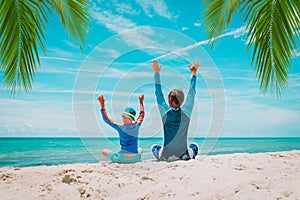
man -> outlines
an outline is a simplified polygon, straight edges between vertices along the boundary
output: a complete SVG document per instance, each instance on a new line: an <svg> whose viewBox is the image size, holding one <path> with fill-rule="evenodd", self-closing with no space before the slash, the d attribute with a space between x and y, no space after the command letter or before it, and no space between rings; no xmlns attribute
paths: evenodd
<svg viewBox="0 0 300 200"><path fill-rule="evenodd" d="M195 61L192 67L189 64L188 66L192 74L192 77L190 83L190 88L187 97L186 101L182 107L184 99L184 95L181 89L175 89L170 92L168 96L168 104L166 103L162 92L160 78L160 71L162 67L161 65L159 66L157 61L153 59L152 63L152 67L154 72L155 86L155 93L160 113L162 118L164 135L164 142L163 147L156 144L152 145L151 149L156 159L160 161L163 160L168 161L181 160L185 160L194 159L198 152L199 146L195 143L191 143L188 147L187 143L188 135L188 129L193 108L194 104L196 81L196 75L200 65L199 61Z"/></svg>

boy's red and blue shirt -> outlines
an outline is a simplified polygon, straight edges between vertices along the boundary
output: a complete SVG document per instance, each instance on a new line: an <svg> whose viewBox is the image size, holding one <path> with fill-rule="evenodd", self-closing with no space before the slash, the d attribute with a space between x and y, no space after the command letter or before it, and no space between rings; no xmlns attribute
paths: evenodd
<svg viewBox="0 0 300 200"><path fill-rule="evenodd" d="M104 121L113 128L118 131L120 142L121 149L119 153L129 153L127 154L134 153L138 153L138 141L139 129L143 121L145 114L144 110L140 112L139 116L136 121L131 124L119 124L114 121L108 117L105 107L100 110Z"/></svg>

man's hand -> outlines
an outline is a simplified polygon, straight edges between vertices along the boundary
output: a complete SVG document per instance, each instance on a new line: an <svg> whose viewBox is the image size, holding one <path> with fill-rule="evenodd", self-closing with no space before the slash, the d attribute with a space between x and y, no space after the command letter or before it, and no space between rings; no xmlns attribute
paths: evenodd
<svg viewBox="0 0 300 200"><path fill-rule="evenodd" d="M159 67L157 60L153 60L152 63L152 67L154 72L156 73L160 72L160 71L162 67L161 64Z"/></svg>
<svg viewBox="0 0 300 200"><path fill-rule="evenodd" d="M101 96L98 96L98 100L101 106L101 108L104 108L105 106L105 99L103 95L99 95Z"/></svg>
<svg viewBox="0 0 300 200"><path fill-rule="evenodd" d="M144 98L144 94L140 94L142 95L139 95L139 100L142 105Z"/></svg>
<svg viewBox="0 0 300 200"><path fill-rule="evenodd" d="M188 66L189 68L192 73L192 75L196 75L198 70L200 66L200 62L197 60L195 60L193 65L191 68L189 64Z"/></svg>

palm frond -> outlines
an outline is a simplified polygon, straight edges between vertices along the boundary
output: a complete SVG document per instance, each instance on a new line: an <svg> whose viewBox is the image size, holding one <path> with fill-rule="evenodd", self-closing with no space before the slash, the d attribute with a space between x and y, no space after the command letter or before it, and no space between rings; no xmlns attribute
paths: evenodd
<svg viewBox="0 0 300 200"><path fill-rule="evenodd" d="M204 24L205 28L208 33L208 38L211 44L211 49L213 48L214 44L214 40L220 36L228 27L232 20L232 18L237 9L241 4L241 0L204 0L203 4L207 7L204 11Z"/></svg>
<svg viewBox="0 0 300 200"><path fill-rule="evenodd" d="M47 1L51 4L56 11L60 19L63 26L66 30L76 42L80 45L80 49L82 49L82 45L84 45L86 36L88 34L89 24L89 13L87 9L89 5L89 3L85 0L56 0L50 1L51 0Z"/></svg>
<svg viewBox="0 0 300 200"><path fill-rule="evenodd" d="M37 67L40 63L39 56L39 49L41 49L43 53L47 53L44 45L45 37L44 33L46 28L47 18L51 7L54 8L59 16L64 27L76 41L80 46L80 50L85 42L85 38L88 32L88 26L89 20L88 11L86 8L88 5L87 0L10 0L3 0L0 4L0 43L0 57L1 69L4 70L4 78L3 82L5 87L12 91L15 95L15 91L25 89L26 93L31 89Z"/></svg>
<svg viewBox="0 0 300 200"><path fill-rule="evenodd" d="M291 1L279 0L268 0L264 1L256 0L251 1L246 1L246 14L245 19L248 23L249 32L248 35L248 42L247 52L253 47L252 63L255 63L255 68L257 77L260 84L260 89L265 93L269 91L273 94L274 90L278 96L288 87L288 77L287 72L290 68L292 54L296 46L295 36L300 24L300 1L296 0Z"/></svg>
<svg viewBox="0 0 300 200"><path fill-rule="evenodd" d="M233 15L236 10L245 11L244 21L248 23L247 27L248 31L248 35L247 38L249 42L247 48L247 53L253 46L252 62L255 66L256 74L260 85L260 89L266 94L269 90L272 94L275 90L278 96L288 87L288 77L287 72L290 68L292 54L296 46L296 38L300 36L299 28L300 26L300 0L267 0L263 1L259 0L231 0L227 1L223 0L205 0L204 5L208 6L205 10L205 26L208 33L208 38L212 44L211 48L213 48L214 43L214 39L219 37L228 27L231 21Z"/></svg>
<svg viewBox="0 0 300 200"><path fill-rule="evenodd" d="M44 40L44 34L43 34L47 20L46 14L47 6L44 1L40 1L37 4L36 1L20 0L13 1L1 1L0 8L0 37L1 43L0 47L1 57L1 69L4 70L4 85L14 94L16 90L21 90L23 87L27 92L31 89L34 78L34 74L36 70L36 60L38 64L39 62L38 45L45 53Z"/></svg>

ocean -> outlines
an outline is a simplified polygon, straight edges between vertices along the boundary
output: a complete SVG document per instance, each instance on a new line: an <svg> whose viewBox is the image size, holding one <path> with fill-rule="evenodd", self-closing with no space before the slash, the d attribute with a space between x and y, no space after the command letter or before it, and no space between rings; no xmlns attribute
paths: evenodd
<svg viewBox="0 0 300 200"><path fill-rule="evenodd" d="M119 138L0 138L0 167L10 166L17 167L21 167L47 165L52 165L78 163L95 163L101 161L107 161L109 160L101 155L101 151L106 148L115 151L119 150ZM222 154L243 153L274 152L281 151L300 150L300 138L217 138L190 138L188 142L197 142L200 147L200 155L211 155ZM150 151L151 144L162 144L163 140L162 138L139 138L139 146L144 149L144 154L142 155L142 159L153 159L152 153Z"/></svg>

